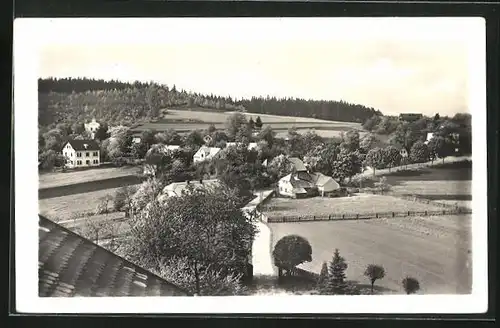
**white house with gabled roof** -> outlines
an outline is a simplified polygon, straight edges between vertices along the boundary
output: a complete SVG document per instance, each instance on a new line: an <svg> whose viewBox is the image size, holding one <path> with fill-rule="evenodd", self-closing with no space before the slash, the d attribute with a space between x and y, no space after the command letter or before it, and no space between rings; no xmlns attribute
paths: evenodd
<svg viewBox="0 0 500 328"><path fill-rule="evenodd" d="M66 160L65 166L71 168L87 167L100 166L100 148L95 140L68 140L64 145L62 149L62 154Z"/></svg>
<svg viewBox="0 0 500 328"><path fill-rule="evenodd" d="M211 147L203 146L198 149L198 150L193 156L193 163L197 163L214 159L217 154L221 151L221 148L215 147Z"/></svg>

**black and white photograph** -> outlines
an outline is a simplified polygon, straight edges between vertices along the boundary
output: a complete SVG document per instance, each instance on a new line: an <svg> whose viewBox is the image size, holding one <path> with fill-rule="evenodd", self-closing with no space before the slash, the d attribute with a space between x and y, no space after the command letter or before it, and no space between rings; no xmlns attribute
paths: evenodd
<svg viewBox="0 0 500 328"><path fill-rule="evenodd" d="M472 313L487 310L486 65L485 21L479 18L419 18L103 18L15 19L14 30L15 212L17 307L27 312L51 313Z"/></svg>

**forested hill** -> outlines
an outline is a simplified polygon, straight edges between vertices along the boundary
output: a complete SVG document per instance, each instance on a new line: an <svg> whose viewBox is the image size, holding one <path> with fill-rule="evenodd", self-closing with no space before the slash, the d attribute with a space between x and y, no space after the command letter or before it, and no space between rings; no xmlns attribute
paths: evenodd
<svg viewBox="0 0 500 328"><path fill-rule="evenodd" d="M98 120L106 121L110 124L129 124L156 118L161 115L160 109L172 107L199 107L221 111L245 110L248 112L266 114L308 117L337 121L363 122L374 115L382 115L380 111L357 104L352 104L342 101L324 101L297 99L279 99L272 97L255 97L238 101L234 101L231 97L224 97L187 92L183 90L177 90L175 85L170 88L164 85L140 82L127 83L113 80L109 81L83 78L66 78L62 79L48 78L38 80L39 94L39 121L42 126L63 122L81 122L94 117Z"/></svg>

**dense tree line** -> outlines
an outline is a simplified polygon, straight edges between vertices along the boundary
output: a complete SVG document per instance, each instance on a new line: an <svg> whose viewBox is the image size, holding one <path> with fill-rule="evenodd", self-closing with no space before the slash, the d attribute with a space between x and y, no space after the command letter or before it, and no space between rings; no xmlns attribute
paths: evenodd
<svg viewBox="0 0 500 328"><path fill-rule="evenodd" d="M330 120L340 121L363 122L373 116L382 115L380 111L360 105L348 103L344 101L322 101L286 98L278 99L274 97L257 97L235 101L230 96L226 97L217 96L212 94L207 95L179 90L174 86L170 87L151 82L145 83L137 81L132 83L119 82L114 80L108 81L83 78L48 78L38 80L39 102L39 123L44 126L52 124L72 122L82 122L94 117L111 125L129 125L158 118L161 109L172 107L202 108L225 111L243 111L266 114L309 117ZM259 125L260 121L253 124Z"/></svg>
<svg viewBox="0 0 500 328"><path fill-rule="evenodd" d="M309 117L328 120L337 121L357 122L361 123L374 115L379 116L383 114L379 111L362 105L349 103L344 101L336 101L310 100L294 98L283 98L279 99L275 97L253 97L249 100L245 99L239 102L248 112L254 113L278 115L305 117Z"/></svg>

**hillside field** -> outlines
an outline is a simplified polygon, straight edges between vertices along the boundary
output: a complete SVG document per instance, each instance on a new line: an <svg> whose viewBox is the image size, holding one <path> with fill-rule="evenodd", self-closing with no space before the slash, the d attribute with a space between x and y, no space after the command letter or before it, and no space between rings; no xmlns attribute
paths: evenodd
<svg viewBox="0 0 500 328"><path fill-rule="evenodd" d="M155 122L144 123L134 127L133 131L138 132L149 129L153 129L159 131L169 129L174 129L179 132L187 132L198 129L206 129L212 123L217 129L224 129L226 120L235 112L223 112L200 110L190 110L168 109L163 118ZM361 129L360 123L330 121L311 118L300 117L282 116L248 113L243 114L248 118L252 117L255 120L259 115L265 127L270 126L275 130L286 130L292 127L304 129L313 129L328 131L346 131L352 129Z"/></svg>
<svg viewBox="0 0 500 328"><path fill-rule="evenodd" d="M272 232L273 247L279 239L287 235L296 234L306 238L312 246L312 262L303 264L298 267L319 274L323 261L331 261L335 247L339 249L340 253L348 262L347 279L362 284L370 285L363 273L367 265L372 264L382 265L386 272L386 277L376 282L376 290L385 294L404 294L400 281L407 275L417 278L421 286L420 294L469 293L471 289L472 269L471 240L470 231L471 217L467 215L458 216L418 217L326 222L274 223L268 224Z"/></svg>

